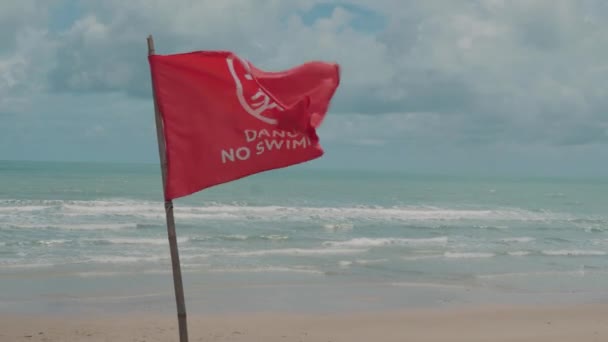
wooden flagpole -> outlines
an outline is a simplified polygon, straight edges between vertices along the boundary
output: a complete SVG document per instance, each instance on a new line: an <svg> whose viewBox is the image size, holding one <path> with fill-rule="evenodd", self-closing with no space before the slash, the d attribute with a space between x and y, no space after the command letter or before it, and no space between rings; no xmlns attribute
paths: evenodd
<svg viewBox="0 0 608 342"><path fill-rule="evenodd" d="M182 280L178 248L176 238L176 234L172 200L165 200L164 204L165 208L167 228L172 264L174 285L178 319L180 342L188 342L187 322L187 318ZM163 194L166 194L166 182L167 168L166 149L163 131L163 123L156 99L155 92L153 86L153 94L158 145L162 176ZM147 39L148 51L148 55L154 55L155 51L153 38L150 34Z"/></svg>

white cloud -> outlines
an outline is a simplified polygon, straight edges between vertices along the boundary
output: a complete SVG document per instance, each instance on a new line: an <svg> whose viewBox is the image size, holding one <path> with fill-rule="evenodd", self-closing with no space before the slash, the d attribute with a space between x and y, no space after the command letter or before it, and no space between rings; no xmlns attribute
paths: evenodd
<svg viewBox="0 0 608 342"><path fill-rule="evenodd" d="M0 58L0 112L22 112L30 109L30 97L34 94L43 92L47 90L46 74L55 62L53 53L54 49L54 43L49 41L47 32L43 30L31 28L26 28L16 32L15 43L15 47L13 51Z"/></svg>
<svg viewBox="0 0 608 342"><path fill-rule="evenodd" d="M43 2L32 0L3 0L0 6L0 58L3 54L10 53L14 49L21 31L30 29L36 27L43 27L47 24L48 10L49 6L57 1L51 0Z"/></svg>
<svg viewBox="0 0 608 342"><path fill-rule="evenodd" d="M557 145L607 143L608 85L605 81L608 71L608 3L600 0L494 0L424 1L404 0L288 1L270 0L250 1L228 0L151 1L97 0L78 3L77 19L58 28L53 21L69 2L8 1L0 4L0 39L14 48L0 50L0 112L45 111L43 104L34 109L29 104L38 93L105 94L110 98L117 93L129 94L122 101L135 107L149 100L150 91L145 39L149 33L154 34L158 53L171 53L202 49L230 49L251 60L262 68L281 69L312 59L336 60L341 64L343 79L321 138L327 141L365 144L385 142L422 145L529 144ZM365 12L385 21L374 30L358 28L357 23L366 21ZM335 4L328 13L318 10L317 4ZM114 130L111 123L103 126L108 134Z"/></svg>

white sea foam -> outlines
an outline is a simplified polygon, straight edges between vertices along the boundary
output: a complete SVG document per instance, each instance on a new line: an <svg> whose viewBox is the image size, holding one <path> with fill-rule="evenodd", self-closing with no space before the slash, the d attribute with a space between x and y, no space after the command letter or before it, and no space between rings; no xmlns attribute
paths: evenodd
<svg viewBox="0 0 608 342"><path fill-rule="evenodd" d="M527 243L535 241L536 239L532 237L510 237L508 238L504 238L500 240L501 242L510 243Z"/></svg>
<svg viewBox="0 0 608 342"><path fill-rule="evenodd" d="M445 254L444 252L444 257L451 259L462 259L481 258L490 258L495 256L495 254L493 253L481 252L446 252Z"/></svg>
<svg viewBox="0 0 608 342"><path fill-rule="evenodd" d="M62 239L53 239L49 240L41 240L37 242L37 244L47 246L52 246L63 245L72 242L72 240Z"/></svg>
<svg viewBox="0 0 608 342"><path fill-rule="evenodd" d="M266 235L252 236L241 234L233 234L229 235L222 235L214 237L221 240L234 241L243 241L260 239L262 240L277 241L281 241L288 240L290 236L284 235L280 235L276 234ZM196 240L202 240L197 238ZM208 240L207 238L203 240Z"/></svg>
<svg viewBox="0 0 608 342"><path fill-rule="evenodd" d="M232 235L224 235L220 237L221 239L228 240L232 240L243 241L248 239L249 237L246 235L238 234L234 234Z"/></svg>
<svg viewBox="0 0 608 342"><path fill-rule="evenodd" d="M343 255L364 253L367 252L367 249L342 249L344 248L334 249L329 248L327 249L314 249L292 248L287 248L285 249L280 249L258 250L253 251L231 252L225 253L228 255L239 256L243 257L252 256L282 255L293 256L309 256L332 255Z"/></svg>
<svg viewBox="0 0 608 342"><path fill-rule="evenodd" d="M355 264L360 265L372 265L384 263L388 261L389 260L384 258L382 259L357 259L355 260Z"/></svg>
<svg viewBox="0 0 608 342"><path fill-rule="evenodd" d="M604 251L596 250L545 250L541 253L548 256L602 256L608 254Z"/></svg>
<svg viewBox="0 0 608 342"><path fill-rule="evenodd" d="M514 251L506 253L511 256L519 256L517 257L526 256L530 254L530 252L528 251Z"/></svg>
<svg viewBox="0 0 608 342"><path fill-rule="evenodd" d="M347 230L352 229L352 223L342 221L346 219L369 220L432 221L471 220L498 221L533 221L574 220L578 218L569 214L563 213L532 211L516 208L474 209L445 208L425 206L369 207L364 206L348 207L304 207L229 205L215 203L211 205L197 206L175 206L174 210L177 217L183 219L250 220L308 220L312 218L331 221L324 224L325 228L329 230ZM48 208L57 209L59 214L72 217L83 216L127 216L160 219L165 217L162 202L141 201L121 199L112 200L72 201L19 201L5 202L4 206L0 206L3 213L9 211L34 211Z"/></svg>
<svg viewBox="0 0 608 342"><path fill-rule="evenodd" d="M409 261L428 260L433 259L444 258L444 254L421 254L419 255L410 255L401 257L402 260Z"/></svg>
<svg viewBox="0 0 608 342"><path fill-rule="evenodd" d="M360 265L362 266L379 264L384 263L388 261L388 259L357 259L353 261L345 260L339 261L339 266L343 268L347 268L354 265Z"/></svg>
<svg viewBox="0 0 608 342"><path fill-rule="evenodd" d="M353 266L353 261L352 261L343 260L338 262L339 266L343 268L347 268L351 266L352 264Z"/></svg>
<svg viewBox="0 0 608 342"><path fill-rule="evenodd" d="M464 284L449 284L441 283L419 282L394 282L389 284L389 285L399 287L413 287L436 288L442 288L467 289L471 287Z"/></svg>
<svg viewBox="0 0 608 342"><path fill-rule="evenodd" d="M311 274L320 275L324 274L324 272L308 267L292 267L270 266L265 267L239 268L221 268L209 269L208 272L227 273L294 273Z"/></svg>
<svg viewBox="0 0 608 342"><path fill-rule="evenodd" d="M133 271L126 272L128 271L88 271L82 272L77 273L77 276L84 278L113 277L133 275ZM136 273L143 274L167 274L172 271L166 270L141 270Z"/></svg>
<svg viewBox="0 0 608 342"><path fill-rule="evenodd" d="M29 212L43 210L49 208L48 206L32 205L27 205L25 206L0 206L0 212L3 213L7 214L23 212Z"/></svg>
<svg viewBox="0 0 608 342"><path fill-rule="evenodd" d="M288 240L289 238L289 236L283 235L278 235L274 234L276 235L262 235L259 237L266 240L277 241L281 241Z"/></svg>
<svg viewBox="0 0 608 342"><path fill-rule="evenodd" d="M74 230L113 230L134 229L139 226L135 223L108 223L98 224L84 223L82 224L73 224L57 225L56 227L61 229Z"/></svg>
<svg viewBox="0 0 608 342"><path fill-rule="evenodd" d="M87 278L107 277L111 277L122 276L131 274L131 272L109 271L88 271L86 272L80 272L76 274L80 277Z"/></svg>
<svg viewBox="0 0 608 342"><path fill-rule="evenodd" d="M129 264L133 263L154 262L167 262L169 257L153 256L113 256L106 255L104 256L97 256L89 257L86 261L95 263L106 264Z"/></svg>
<svg viewBox="0 0 608 342"><path fill-rule="evenodd" d="M168 242L167 238L141 238L133 237L135 238L123 237L119 238L93 239L82 240L84 241L102 244L116 244L120 245L124 244L131 245L167 245L168 247ZM191 240L187 237L177 237L177 243L185 243Z"/></svg>
<svg viewBox="0 0 608 342"><path fill-rule="evenodd" d="M354 228L354 224L350 223L328 223L323 225L324 228L329 231L335 231L333 232L340 231L350 231Z"/></svg>
<svg viewBox="0 0 608 342"><path fill-rule="evenodd" d="M0 199L0 206L5 207L16 206L20 207L31 206L46 206L44 207L60 205L67 201L59 200L35 200L13 199Z"/></svg>
<svg viewBox="0 0 608 342"><path fill-rule="evenodd" d="M214 203L203 205L176 205L175 211L177 219L185 223L183 233L178 235L183 258L200 269L218 268L217 272L230 272L223 261L227 260L234 264L235 258L264 257L277 263L276 268L283 268L286 273L291 266L282 266L284 256L307 261L349 268L386 262L382 257L399 260L418 261L428 259L427 263L451 261L451 265L464 267L468 262L499 255L515 262L520 257L543 254L550 258L574 256L602 257L608 254L602 234L588 235L593 250L586 250L573 233L567 233L566 237L572 241L550 241L549 236L537 235L535 228L558 227L552 237L564 237L563 229L579 225L590 225L603 229L607 219L602 218L597 222L580 215L509 208L483 209L464 209L445 207L403 206L388 207L354 206L343 207L281 206L258 206ZM23 201L1 202L0 229L24 228L33 231L11 231L10 247L5 255L10 256L17 252L33 250L50 255L48 261L57 264L71 264L77 255L85 255L83 263L126 264L125 269L141 263L169 263L169 253L151 253L168 245L166 237L160 234L164 219L164 209L161 202L116 199L95 201ZM243 230L223 230L206 237L197 237L193 227L202 220L218 220L210 223L214 230L226 224ZM409 231L410 235L401 235L413 227L454 227L453 221L463 220L455 230L441 231L439 237L417 238L423 231L419 230ZM350 232L356 226L358 235L393 234L386 238L372 237L354 237ZM477 227L494 228L510 228L511 233L504 235L507 231L471 231ZM29 254L13 263L31 263L36 254ZM151 225L157 230L136 231L139 225L135 222ZM74 230L78 232L52 231L36 233L36 229ZM23 240L36 248L20 248L19 240ZM247 230L242 222L253 222L255 230ZM313 246L309 244L319 238L329 240ZM74 254L63 253L67 246L75 248ZM276 233L279 226L287 228L282 236ZM269 268L257 267L259 272L269 271ZM121 255L138 252L146 252L141 255ZM92 246L87 242L98 242L99 246ZM301 226L306 228L296 231L291 229ZM517 222L534 221L531 225ZM503 258L495 258L495 262L502 262ZM210 255L196 255L201 251ZM206 247L223 247L214 250ZM294 225L282 223L299 222ZM532 227L528 231L521 227ZM478 234L473 240L469 237ZM233 272L246 272L238 269Z"/></svg>
<svg viewBox="0 0 608 342"><path fill-rule="evenodd" d="M46 262L25 262L25 263L19 260L14 262L0 262L0 268L21 269L26 269L45 268L52 267L56 265L57 264Z"/></svg>
<svg viewBox="0 0 608 342"><path fill-rule="evenodd" d="M473 228L492 230L504 230L509 229L509 226L507 225L477 225Z"/></svg>
<svg viewBox="0 0 608 342"><path fill-rule="evenodd" d="M426 238L357 238L345 241L327 241L322 244L327 246L338 247L375 247L396 245L399 246L416 246L437 245L442 246L447 245L448 239L445 235L444 237Z"/></svg>
<svg viewBox="0 0 608 342"><path fill-rule="evenodd" d="M134 229L139 226L135 223L82 223L78 224L58 223L47 223L45 224L8 224L9 227L21 229L48 229L71 230L113 230Z"/></svg>
<svg viewBox="0 0 608 342"><path fill-rule="evenodd" d="M119 213L124 212L131 213L155 211L161 210L160 211L164 212L164 206L162 202L154 202L116 199L117 200L103 200L81 201L65 201L60 204L61 209L67 212L90 213Z"/></svg>
<svg viewBox="0 0 608 342"><path fill-rule="evenodd" d="M539 277L556 276L584 276L587 272L583 269L578 270L566 271L548 271L526 272L498 273L499 274L487 274L477 275L476 278L481 279L485 279L490 280L494 279L511 278Z"/></svg>

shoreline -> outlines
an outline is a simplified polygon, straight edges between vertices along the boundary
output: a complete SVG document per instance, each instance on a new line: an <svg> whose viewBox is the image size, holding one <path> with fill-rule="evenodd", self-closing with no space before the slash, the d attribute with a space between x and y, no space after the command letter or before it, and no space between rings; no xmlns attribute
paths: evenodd
<svg viewBox="0 0 608 342"><path fill-rule="evenodd" d="M240 313L277 312L300 315L345 314L355 312L391 312L403 310L440 310L465 307L506 306L514 305L541 306L549 305L578 306L602 303L608 305L608 291L582 291L573 287L554 292L544 284L533 291L522 288L470 283L446 283L419 281L405 282L366 281L336 277L311 277L307 275L294 275L273 277L263 274L253 274L246 278L239 274L212 275L207 274L195 275L190 273L184 276L186 303L190 315L218 315ZM42 316L50 314L61 315L77 314L85 316L105 314L130 315L144 312L170 316L174 312L175 304L173 285L167 275L142 275L133 274L122 278L108 277L43 277L44 281L33 281L25 277L7 278L3 280L3 291L0 295L0 314L38 315Z"/></svg>
<svg viewBox="0 0 608 342"><path fill-rule="evenodd" d="M272 312L236 314L220 314L192 315L188 318L190 341L262 341L273 342L284 341L355 342L374 341L378 342L401 341L460 341L464 342L485 341L533 341L537 342L562 341L608 341L608 304L598 305L550 305L533 307L516 305L508 306L467 306L443 309L415 309L400 311L356 312L336 314L303 314ZM51 315L0 314L0 341L143 341L147 342L177 340L177 318L173 315L142 314Z"/></svg>

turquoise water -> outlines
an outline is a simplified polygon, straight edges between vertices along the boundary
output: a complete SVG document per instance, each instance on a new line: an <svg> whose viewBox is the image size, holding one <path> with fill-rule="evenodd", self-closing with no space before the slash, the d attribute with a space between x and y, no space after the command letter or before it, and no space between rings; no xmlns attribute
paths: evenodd
<svg viewBox="0 0 608 342"><path fill-rule="evenodd" d="M346 310L476 302L550 300L598 301L608 299L605 288L608 278L608 180L525 179L477 179L462 177L428 177L391 173L318 171L295 167L250 177L175 201L175 216L187 297L192 307L204 310L342 309ZM0 311L66 309L76 307L107 308L126 303L137 309L172 307L172 287L158 165L86 164L37 162L0 162Z"/></svg>

